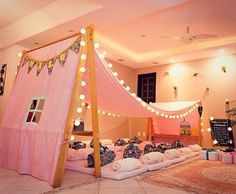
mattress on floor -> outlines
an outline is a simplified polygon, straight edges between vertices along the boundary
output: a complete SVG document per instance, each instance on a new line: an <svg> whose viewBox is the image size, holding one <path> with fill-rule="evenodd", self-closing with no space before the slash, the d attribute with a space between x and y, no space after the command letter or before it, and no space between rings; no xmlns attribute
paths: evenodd
<svg viewBox="0 0 236 194"><path fill-rule="evenodd" d="M134 176L135 176L148 171L148 170L147 166L143 165L138 169L132 170L133 171L118 172L114 170L113 169L112 165L114 164L112 163L109 164L102 167L101 168L101 176L105 178L108 178L116 180L120 180ZM88 168L87 165L87 160L79 160L75 161L66 161L66 165L65 168L67 169L76 171L88 174L90 174L94 175L95 173L95 168Z"/></svg>
<svg viewBox="0 0 236 194"><path fill-rule="evenodd" d="M172 163L172 161L171 160L167 160L159 163L152 164L148 164L146 165L148 169L148 171L152 171L157 170L170 166Z"/></svg>
<svg viewBox="0 0 236 194"><path fill-rule="evenodd" d="M93 168L88 168L87 165L87 160L83 160L69 161L67 159L65 167L67 169L76 171L88 174L92 174L93 176L95 173L95 169Z"/></svg>
<svg viewBox="0 0 236 194"><path fill-rule="evenodd" d="M112 168L113 163L107 165L102 167L101 170L102 177L116 180L120 180L124 179L141 174L148 171L148 169L146 165L140 165L142 166L138 169L137 169L130 171L118 172L113 170L113 166Z"/></svg>

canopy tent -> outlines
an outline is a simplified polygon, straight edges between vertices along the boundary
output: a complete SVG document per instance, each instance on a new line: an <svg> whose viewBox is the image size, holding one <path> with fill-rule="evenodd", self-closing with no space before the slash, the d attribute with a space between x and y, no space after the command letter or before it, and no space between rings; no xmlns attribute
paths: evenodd
<svg viewBox="0 0 236 194"><path fill-rule="evenodd" d="M93 27L91 26L79 33L33 50L24 51L16 79L14 83L10 99L0 129L0 164L6 167L17 171L23 174L29 174L43 180L45 180L55 187L60 186L62 181L69 139L73 128L74 121L78 121L79 115L82 109L82 103L87 102L91 104L93 131L95 162L95 173L98 178L101 174L100 165L99 139L98 122L98 113L111 114L115 116L146 117L159 116L163 117L174 118L175 112L167 112L156 108L144 102L139 98L135 94L123 81L118 78L117 73L113 71L110 65L94 51L93 32ZM35 98L44 100L44 105L40 109L37 101L33 110L31 107ZM177 116L183 117L188 113L189 109L193 109L198 103L195 103ZM30 122L27 122L31 112L36 117L30 116Z"/></svg>

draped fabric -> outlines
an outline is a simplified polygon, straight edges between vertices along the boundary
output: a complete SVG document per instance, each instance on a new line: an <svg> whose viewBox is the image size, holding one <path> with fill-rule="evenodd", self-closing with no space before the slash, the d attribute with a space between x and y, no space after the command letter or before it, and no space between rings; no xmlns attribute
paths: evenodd
<svg viewBox="0 0 236 194"><path fill-rule="evenodd" d="M21 67L13 87L9 102L0 129L0 164L10 169L15 170L22 174L29 174L43 180L45 180L52 184L53 182L56 166L65 126L69 105L73 82L75 77L75 72L79 58L79 54L71 51L69 51L66 62L63 66L57 61L54 66L53 71L49 75L47 68L43 68L39 75L37 77L37 68L33 68L28 74L28 64ZM57 43L47 47L28 53L31 57L43 60L47 60L47 59L57 55L70 45L76 38L72 38L65 41ZM35 97L44 97L46 98L42 114L39 123L24 123L31 101Z"/></svg>
<svg viewBox="0 0 236 194"><path fill-rule="evenodd" d="M147 108L141 105L131 94L126 91L122 85L118 82L116 77L114 77L109 69L105 60L99 58L99 54L95 51L96 76L97 98L98 104L98 108L104 111L113 113L128 117L148 117L155 116L155 114L147 110ZM89 87L86 87L81 90L86 96L88 102L90 102ZM89 75L88 66L90 64L87 64L86 71L84 74L84 80L89 84L89 78L88 73Z"/></svg>

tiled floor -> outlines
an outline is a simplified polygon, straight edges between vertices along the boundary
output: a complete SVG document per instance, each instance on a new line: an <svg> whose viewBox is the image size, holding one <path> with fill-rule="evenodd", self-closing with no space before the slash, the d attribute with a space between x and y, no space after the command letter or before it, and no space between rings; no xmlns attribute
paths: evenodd
<svg viewBox="0 0 236 194"><path fill-rule="evenodd" d="M20 175L14 171L11 171L4 168L0 167L0 194L35 194L44 193L48 194L52 193L67 194L78 194L76 193L85 194L146 194L184 194L188 192L162 187L144 182L139 181L140 177L138 176L126 179L120 181L116 181L108 179L101 179L97 180L92 176L72 171L66 171L65 174L62 186L61 188L54 190L52 188L47 182L41 181L30 176L26 175Z"/></svg>

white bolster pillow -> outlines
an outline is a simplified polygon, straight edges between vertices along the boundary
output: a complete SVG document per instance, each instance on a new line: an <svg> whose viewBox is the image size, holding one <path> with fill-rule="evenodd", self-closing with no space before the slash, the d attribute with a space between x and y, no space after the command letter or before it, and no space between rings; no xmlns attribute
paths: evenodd
<svg viewBox="0 0 236 194"><path fill-rule="evenodd" d="M139 160L135 158L126 158L124 159L118 160L113 163L113 169L118 172L127 171L131 171L137 169L141 167L141 164Z"/></svg>
<svg viewBox="0 0 236 194"><path fill-rule="evenodd" d="M148 153L142 156L143 163L146 164L153 164L162 162L166 160L166 158L165 154L158 152L151 152L149 153Z"/></svg>

